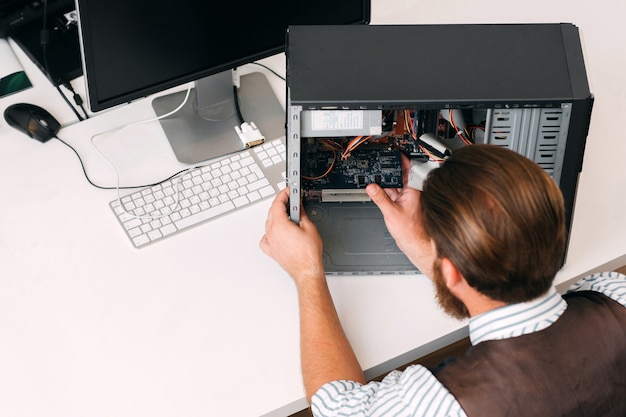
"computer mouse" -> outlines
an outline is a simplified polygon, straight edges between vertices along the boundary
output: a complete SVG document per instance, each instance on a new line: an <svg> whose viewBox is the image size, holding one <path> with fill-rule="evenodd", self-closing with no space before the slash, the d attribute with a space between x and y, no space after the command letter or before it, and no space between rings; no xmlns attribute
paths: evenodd
<svg viewBox="0 0 626 417"><path fill-rule="evenodd" d="M44 143L56 136L61 127L60 123L46 110L36 105L24 103L17 103L6 108L4 112L4 118L9 125L24 133L30 137Z"/></svg>

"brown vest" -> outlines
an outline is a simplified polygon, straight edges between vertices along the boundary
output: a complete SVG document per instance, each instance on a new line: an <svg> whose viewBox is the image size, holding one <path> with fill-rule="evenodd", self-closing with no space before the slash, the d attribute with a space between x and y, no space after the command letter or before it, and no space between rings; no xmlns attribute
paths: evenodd
<svg viewBox="0 0 626 417"><path fill-rule="evenodd" d="M552 417L570 416L603 417L609 416L626 417L626 308L604 295L589 290L564 295L569 307L552 326L538 332L508 339L482 342L469 349L465 355L436 373L438 380L453 394L469 417L531 416Z"/></svg>

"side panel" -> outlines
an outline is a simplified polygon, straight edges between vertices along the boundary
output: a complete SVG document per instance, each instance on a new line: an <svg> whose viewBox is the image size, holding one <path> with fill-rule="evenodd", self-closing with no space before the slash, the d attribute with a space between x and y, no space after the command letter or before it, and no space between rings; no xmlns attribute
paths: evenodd
<svg viewBox="0 0 626 417"><path fill-rule="evenodd" d="M301 118L302 106L296 106L288 105L287 116L288 121L287 126L287 181L290 188L289 214L292 221L298 224L300 220L301 198L300 164L301 138Z"/></svg>

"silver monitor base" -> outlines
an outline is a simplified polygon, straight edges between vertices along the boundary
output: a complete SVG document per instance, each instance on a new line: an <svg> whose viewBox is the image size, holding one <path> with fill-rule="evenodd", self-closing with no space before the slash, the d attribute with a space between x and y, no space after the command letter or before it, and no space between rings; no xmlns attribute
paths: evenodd
<svg viewBox="0 0 626 417"><path fill-rule="evenodd" d="M192 164L236 152L244 149L244 145L236 134L234 127L239 125L239 121L235 114L223 120L218 121L205 119L197 114L194 108L195 94L195 88L184 107L174 114L160 120L161 125L168 139L176 157L181 163ZM241 112L246 122L254 122L266 139L269 140L284 136L285 112L264 74L256 72L242 76L240 80L239 97ZM179 106L184 101L186 90L169 95L155 98L152 103L153 108L158 116L166 114Z"/></svg>

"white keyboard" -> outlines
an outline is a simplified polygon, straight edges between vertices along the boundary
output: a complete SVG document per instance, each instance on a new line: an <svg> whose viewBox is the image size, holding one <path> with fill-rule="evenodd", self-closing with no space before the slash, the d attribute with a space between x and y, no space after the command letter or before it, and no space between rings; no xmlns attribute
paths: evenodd
<svg viewBox="0 0 626 417"><path fill-rule="evenodd" d="M112 201L110 205L118 220L135 247L140 248L199 224L244 207L268 197L273 196L285 186L286 151L283 137L209 163L185 172L177 177L157 185L146 188Z"/></svg>

